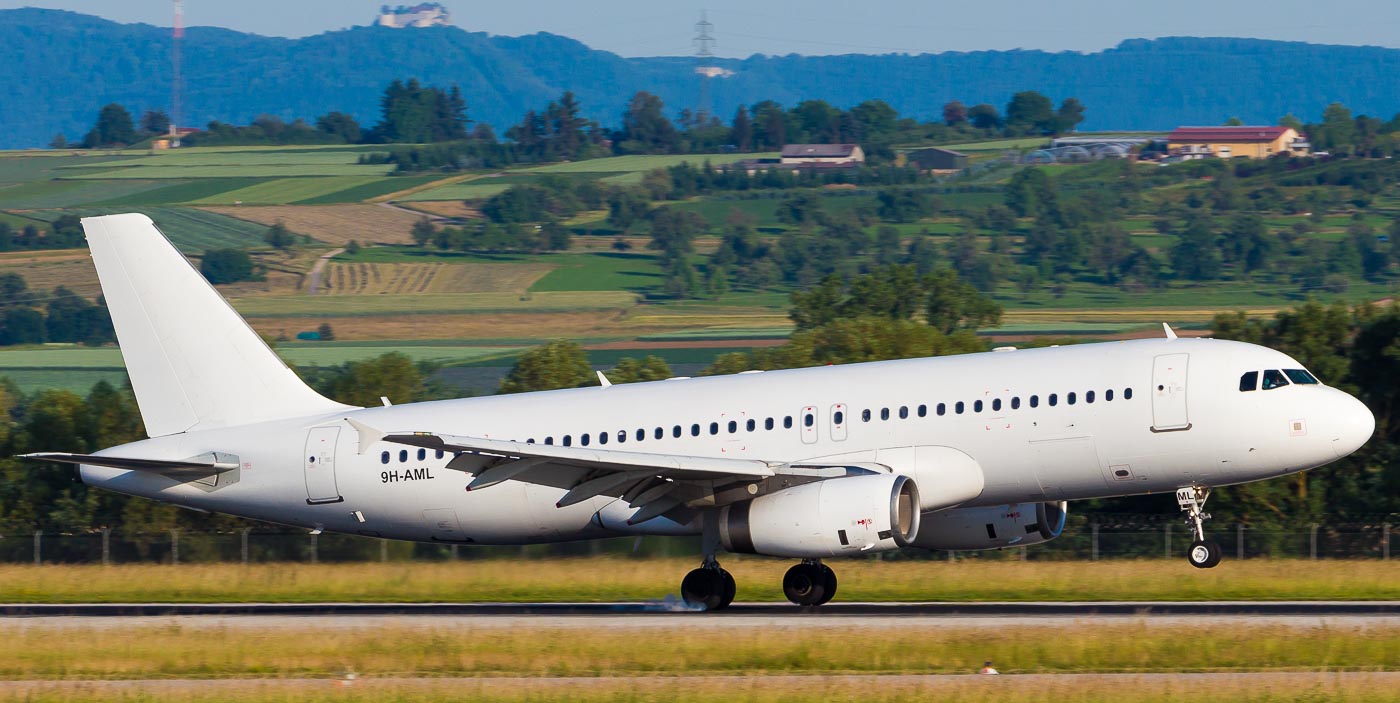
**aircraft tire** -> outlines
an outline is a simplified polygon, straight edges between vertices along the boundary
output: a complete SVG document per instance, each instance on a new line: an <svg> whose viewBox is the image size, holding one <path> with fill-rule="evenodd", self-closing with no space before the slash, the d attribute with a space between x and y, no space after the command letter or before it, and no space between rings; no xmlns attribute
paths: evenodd
<svg viewBox="0 0 1400 703"><path fill-rule="evenodd" d="M824 577L824 591L822 599L817 605L822 605L828 603L833 599L837 591L838 581L834 570L825 564L821 564L820 567Z"/></svg>
<svg viewBox="0 0 1400 703"><path fill-rule="evenodd" d="M724 609L730 606L735 598L737 591L737 585L735 580L731 573L723 569L719 570L723 586L722 597L720 603L715 609Z"/></svg>
<svg viewBox="0 0 1400 703"><path fill-rule="evenodd" d="M1219 564L1223 556L1221 547L1215 541L1194 541L1188 551L1188 560L1195 568L1212 568Z"/></svg>
<svg viewBox="0 0 1400 703"><path fill-rule="evenodd" d="M698 568L689 572L684 578L681 585L681 598L688 606L708 611L719 609L724 605L725 585L721 570L715 569Z"/></svg>
<svg viewBox="0 0 1400 703"><path fill-rule="evenodd" d="M826 602L826 591L827 579L826 574L822 572L823 565L803 562L793 566L786 573L783 580L783 588L785 596L793 603L802 606L815 606Z"/></svg>

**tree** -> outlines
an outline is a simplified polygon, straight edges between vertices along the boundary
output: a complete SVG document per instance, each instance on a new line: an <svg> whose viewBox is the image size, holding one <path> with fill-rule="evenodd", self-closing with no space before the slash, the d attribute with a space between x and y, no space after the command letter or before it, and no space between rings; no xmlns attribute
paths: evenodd
<svg viewBox="0 0 1400 703"><path fill-rule="evenodd" d="M316 129L322 133L349 144L360 142L363 136L362 129L359 123L351 116L343 112L333 111L316 119Z"/></svg>
<svg viewBox="0 0 1400 703"><path fill-rule="evenodd" d="M608 380L614 384L655 381L665 380L674 377L673 372L665 360L655 355L649 355L641 360L630 357L621 358L615 367L606 373Z"/></svg>
<svg viewBox="0 0 1400 703"><path fill-rule="evenodd" d="M85 148L103 148L125 146L135 143L138 139L131 115L123 106L113 103L101 108L95 125L85 138L83 144Z"/></svg>
<svg viewBox="0 0 1400 703"><path fill-rule="evenodd" d="M221 284L230 283L252 279L254 272L253 262L245 250L231 249L223 249L209 250L205 252L200 263L200 271L209 282L215 284Z"/></svg>
<svg viewBox="0 0 1400 703"><path fill-rule="evenodd" d="M641 90L632 97L623 116L623 127L620 134L621 138L618 148L621 153L673 153L679 145L679 135L674 125L664 114L664 105L659 97Z"/></svg>
<svg viewBox="0 0 1400 703"><path fill-rule="evenodd" d="M335 335L332 326L327 322L323 322L318 327L317 332L318 336L321 341L335 341Z"/></svg>
<svg viewBox="0 0 1400 703"><path fill-rule="evenodd" d="M780 104L770 100L765 100L754 105L751 110L754 124L755 138L754 149L759 151L780 149L787 144L787 120L786 113Z"/></svg>
<svg viewBox="0 0 1400 703"><path fill-rule="evenodd" d="M989 130L1000 127L1002 123L1002 117L995 107L989 104L983 103L972 106L968 111L968 118L976 129Z"/></svg>
<svg viewBox="0 0 1400 703"><path fill-rule="evenodd" d="M1014 94L1006 109L1006 124L1008 128L1028 133L1041 133L1053 131L1055 124L1055 112L1049 98L1035 91L1023 91Z"/></svg>
<svg viewBox="0 0 1400 703"><path fill-rule="evenodd" d="M747 109L741 105L738 109L732 123L730 141L740 153L753 151L754 131Z"/></svg>
<svg viewBox="0 0 1400 703"><path fill-rule="evenodd" d="M149 136L157 136L169 133L171 125L170 117L163 111L159 110L147 110L141 118L140 125L142 132Z"/></svg>
<svg viewBox="0 0 1400 703"><path fill-rule="evenodd" d="M597 384L596 375L589 364L584 350L575 341L559 340L530 350L521 355L501 384L500 393L513 393L580 387Z"/></svg>
<svg viewBox="0 0 1400 703"><path fill-rule="evenodd" d="M425 399L428 393L427 382L423 367L401 352L390 352L380 356L344 364L327 389L327 395L340 402L361 407L373 407L382 405L381 398L387 398L394 403L408 403Z"/></svg>
<svg viewBox="0 0 1400 703"><path fill-rule="evenodd" d="M68 138L63 134L58 132L49 143L49 148L59 150L69 148Z"/></svg>
<svg viewBox="0 0 1400 703"><path fill-rule="evenodd" d="M424 217L417 220L411 228L411 237L417 246L424 247L430 241L434 241L438 232L436 226L428 217Z"/></svg>
<svg viewBox="0 0 1400 703"><path fill-rule="evenodd" d="M467 139L468 120L465 101L456 85L445 91L438 87L424 86L416 79L411 79L406 83L395 79L386 89L381 101L381 121L372 131L370 141L397 143L426 143Z"/></svg>
<svg viewBox="0 0 1400 703"><path fill-rule="evenodd" d="M967 124L969 117L969 111L966 105L959 101L954 100L944 105L942 110L943 120L946 125L950 127L956 127Z"/></svg>
<svg viewBox="0 0 1400 703"><path fill-rule="evenodd" d="M278 221L268 229L264 236L266 243L276 249L284 250L294 245L296 241L296 237L287 228L283 222Z"/></svg>
<svg viewBox="0 0 1400 703"><path fill-rule="evenodd" d="M1057 134L1062 134L1074 132L1076 128L1084 119L1085 106L1076 98L1070 97L1062 101L1053 121L1053 131Z"/></svg>

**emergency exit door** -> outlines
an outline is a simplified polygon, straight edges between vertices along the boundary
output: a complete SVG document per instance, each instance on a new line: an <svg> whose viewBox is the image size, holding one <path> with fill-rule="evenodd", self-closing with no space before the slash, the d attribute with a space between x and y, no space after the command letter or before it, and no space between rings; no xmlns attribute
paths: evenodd
<svg viewBox="0 0 1400 703"><path fill-rule="evenodd" d="M1154 360L1152 394L1153 425L1151 429L1155 432L1161 432L1189 430L1191 426L1188 415L1187 396L1187 381L1189 354L1158 355Z"/></svg>
<svg viewBox="0 0 1400 703"><path fill-rule="evenodd" d="M312 429L309 434L304 453L304 471L308 504L331 503L341 501L336 479L335 466L335 451L340 429L336 427L321 427Z"/></svg>

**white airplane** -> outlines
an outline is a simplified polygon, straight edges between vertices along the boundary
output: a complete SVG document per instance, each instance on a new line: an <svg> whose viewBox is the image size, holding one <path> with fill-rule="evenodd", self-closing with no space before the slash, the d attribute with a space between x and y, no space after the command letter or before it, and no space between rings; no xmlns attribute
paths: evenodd
<svg viewBox="0 0 1400 703"><path fill-rule="evenodd" d="M321 397L299 379L142 214L85 218L84 227L149 439L86 455L46 453L27 457L75 464L88 485L184 506L321 531L450 544L526 544L637 535L701 535L703 563L682 580L682 598L699 608L722 609L734 599L735 581L715 560L719 550L799 559L782 582L787 598L800 605L824 604L836 594L836 576L820 559L901 549L967 550L1038 544L1061 534L1068 500L1173 492L1195 533L1188 560L1196 567L1215 567L1222 549L1206 538L1204 505L1211 487L1262 480L1321 466L1358 450L1374 432L1374 415L1356 398L1320 383L1293 358L1265 347L1220 340L1166 338L765 372L509 395L367 408L350 407Z"/></svg>

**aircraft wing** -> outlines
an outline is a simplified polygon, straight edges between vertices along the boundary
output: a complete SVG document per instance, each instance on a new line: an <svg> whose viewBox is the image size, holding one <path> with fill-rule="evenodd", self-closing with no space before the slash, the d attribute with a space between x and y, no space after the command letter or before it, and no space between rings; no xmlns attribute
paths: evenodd
<svg viewBox="0 0 1400 703"><path fill-rule="evenodd" d="M458 454L446 467L471 474L473 479L466 490L481 490L509 480L514 480L567 489L557 507L565 507L603 495L621 498L639 510L629 521L635 524L712 495L717 487L760 481L775 475L774 466L759 460L719 458L562 446L422 432L377 435L370 428L354 420L350 421L362 434L362 446L367 446L366 438Z"/></svg>

